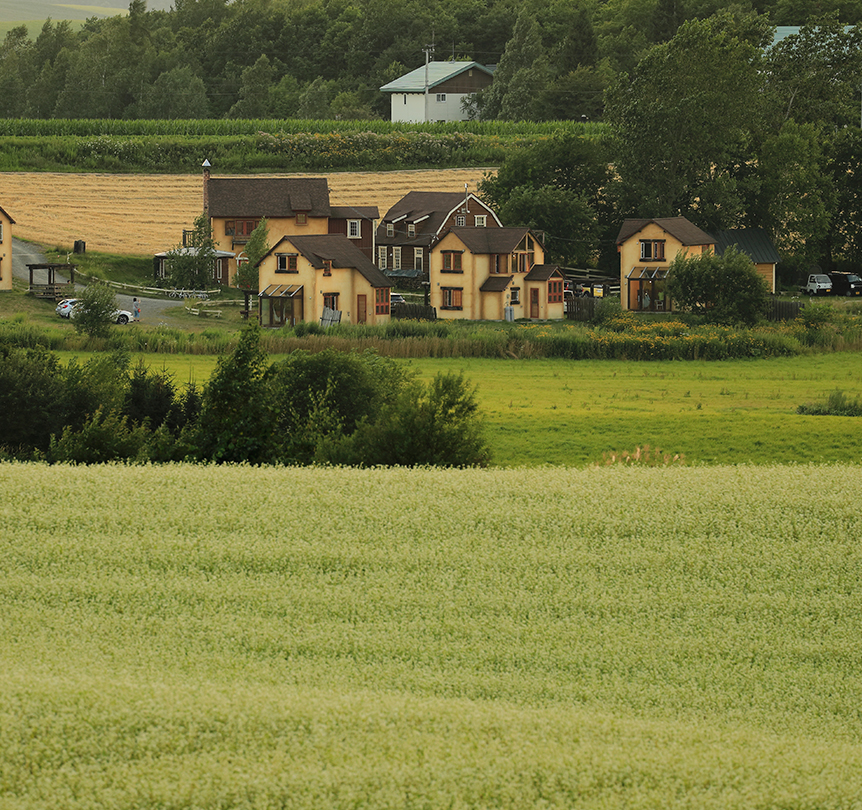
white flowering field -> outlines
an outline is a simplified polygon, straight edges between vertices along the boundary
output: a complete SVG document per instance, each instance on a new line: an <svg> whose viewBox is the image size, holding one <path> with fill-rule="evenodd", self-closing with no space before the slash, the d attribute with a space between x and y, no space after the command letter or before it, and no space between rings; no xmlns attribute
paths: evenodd
<svg viewBox="0 0 862 810"><path fill-rule="evenodd" d="M0 473L0 809L298 808L854 808L862 803L862 519L859 465L829 465L421 470L259 469L244 467L78 467L2 464Z"/></svg>

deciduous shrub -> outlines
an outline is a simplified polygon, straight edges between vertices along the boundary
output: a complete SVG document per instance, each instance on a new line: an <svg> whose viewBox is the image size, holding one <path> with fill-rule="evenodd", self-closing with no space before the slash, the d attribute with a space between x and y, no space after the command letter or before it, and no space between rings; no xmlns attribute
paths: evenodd
<svg viewBox="0 0 862 810"><path fill-rule="evenodd" d="M751 326L764 316L768 293L766 282L757 272L751 260L731 246L720 256L710 253L693 256L678 255L670 265L666 290L679 309L701 315L709 322L727 324L741 323Z"/></svg>
<svg viewBox="0 0 862 810"><path fill-rule="evenodd" d="M72 313L74 325L77 332L86 334L92 337L102 337L106 336L114 319L113 315L117 308L116 297L112 289L104 284L95 282L88 285L84 290Z"/></svg>

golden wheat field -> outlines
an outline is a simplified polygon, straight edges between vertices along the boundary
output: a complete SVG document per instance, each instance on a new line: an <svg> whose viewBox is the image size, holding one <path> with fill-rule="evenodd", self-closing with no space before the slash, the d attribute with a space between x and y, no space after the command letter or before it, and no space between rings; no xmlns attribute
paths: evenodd
<svg viewBox="0 0 862 810"><path fill-rule="evenodd" d="M71 248L75 240L84 240L89 250L136 255L148 255L172 248L181 241L182 230L191 226L202 205L202 180L200 176L84 174L8 172L0 174L0 205L15 219L15 236L53 246ZM410 190L463 191L465 182L473 192L487 169L473 168L382 172L349 172L301 175L328 178L331 205L377 205L381 215Z"/></svg>

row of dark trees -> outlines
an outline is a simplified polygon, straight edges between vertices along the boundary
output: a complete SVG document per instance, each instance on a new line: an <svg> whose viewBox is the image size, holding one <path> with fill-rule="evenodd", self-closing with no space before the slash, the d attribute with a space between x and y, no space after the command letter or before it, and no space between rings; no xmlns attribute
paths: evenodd
<svg viewBox="0 0 862 810"><path fill-rule="evenodd" d="M295 352L273 365L260 346L258 326L244 328L234 352L221 358L215 372L203 388L190 384L180 389L168 373L149 368L141 361L131 368L128 352L99 353L82 365L74 361L65 366L48 349L0 346L0 454L0 458L41 459L53 462L97 463L119 460L137 462L202 461L271 464L419 465L458 466L484 465L490 460L473 388L459 375L441 374L425 385L393 361L371 353Z"/></svg>
<svg viewBox="0 0 862 810"><path fill-rule="evenodd" d="M617 266L614 238L623 218L684 216L707 232L748 227L765 228L784 259L781 267L787 285L816 264L825 269L857 269L862 263L862 241L857 224L862 218L862 98L862 31L841 24L835 16L820 18L774 45L773 30L760 15L735 11L683 23L669 41L650 47L631 71L614 79L606 92L604 118L610 128L607 137L593 141L562 134L508 157L495 178L487 178L480 189L508 224L527 224L547 230L550 251L566 263L584 266L600 253L600 266L612 272Z"/></svg>
<svg viewBox="0 0 862 810"><path fill-rule="evenodd" d="M388 116L388 100L377 88L424 62L424 50L433 40L436 59L465 58L499 66L498 81L478 111L488 118L557 120L601 116L604 90L617 76L632 72L651 47L669 41L686 21L705 19L727 7L752 14L766 24L804 24L815 14L834 11L846 25L862 21L862 0L822 0L816 4L792 0L606 0L534 0L525 4L510 0L309 0L300 4L283 0L175 0L171 11L147 10L146 0L131 0L128 15L89 20L76 32L68 23L47 21L38 34L21 25L9 31L0 48L0 116L39 118L189 118L230 116L248 118L355 118Z"/></svg>

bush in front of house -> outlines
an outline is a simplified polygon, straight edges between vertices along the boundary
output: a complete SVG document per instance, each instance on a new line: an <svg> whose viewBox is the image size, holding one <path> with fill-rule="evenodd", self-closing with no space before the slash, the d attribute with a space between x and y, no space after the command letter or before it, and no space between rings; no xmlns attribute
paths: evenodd
<svg viewBox="0 0 862 810"><path fill-rule="evenodd" d="M678 255L670 265L667 280L667 292L679 310L702 316L706 322L722 324L742 324L750 326L762 319L765 313L769 292L765 280L759 275L750 259L731 246L720 256L713 253L706 253L696 256Z"/></svg>

